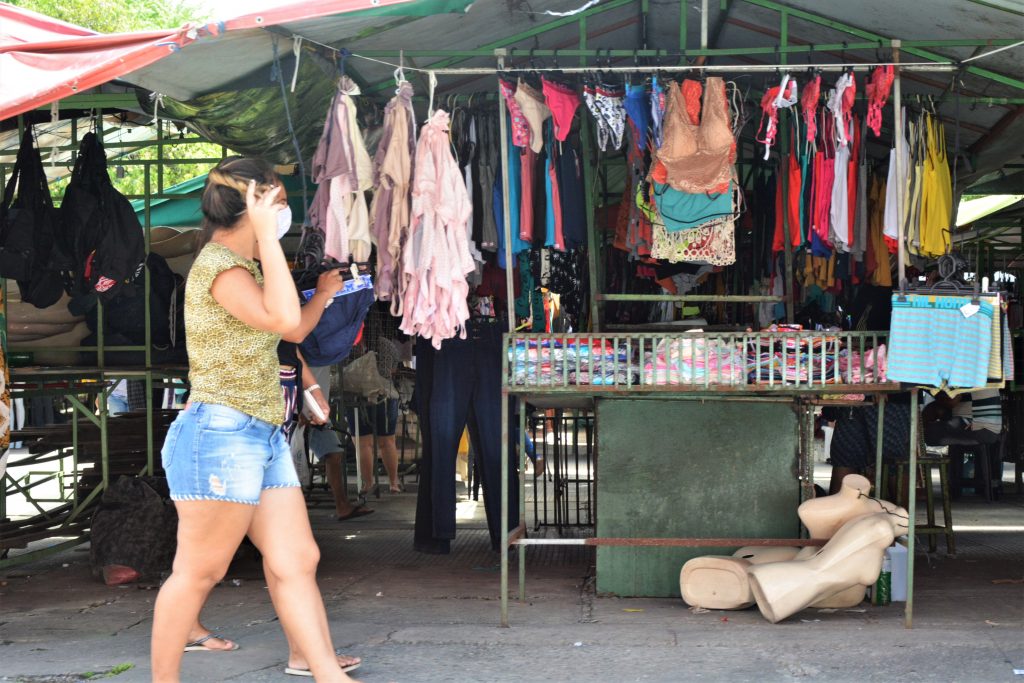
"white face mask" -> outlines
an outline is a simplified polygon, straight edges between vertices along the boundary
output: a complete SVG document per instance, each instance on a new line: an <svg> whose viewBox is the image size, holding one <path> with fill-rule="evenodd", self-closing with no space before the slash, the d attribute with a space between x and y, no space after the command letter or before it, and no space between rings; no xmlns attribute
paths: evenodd
<svg viewBox="0 0 1024 683"><path fill-rule="evenodd" d="M280 240L290 230L292 222L292 212L290 207L285 207L278 212L277 217L278 224L277 229L277 239Z"/></svg>

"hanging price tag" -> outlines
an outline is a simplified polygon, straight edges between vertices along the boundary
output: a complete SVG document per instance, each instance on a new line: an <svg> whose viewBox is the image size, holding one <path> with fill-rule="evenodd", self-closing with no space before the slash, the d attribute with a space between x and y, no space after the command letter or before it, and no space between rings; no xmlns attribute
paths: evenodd
<svg viewBox="0 0 1024 683"><path fill-rule="evenodd" d="M967 318L969 318L975 314L980 310L980 305L972 303L968 303L960 307L961 313Z"/></svg>

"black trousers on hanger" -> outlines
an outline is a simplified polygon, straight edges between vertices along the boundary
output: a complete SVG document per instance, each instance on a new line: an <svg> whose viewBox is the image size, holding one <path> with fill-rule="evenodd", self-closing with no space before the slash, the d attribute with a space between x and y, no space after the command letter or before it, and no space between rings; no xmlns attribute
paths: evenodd
<svg viewBox="0 0 1024 683"><path fill-rule="evenodd" d="M418 466L419 481L414 532L414 549L419 552L438 554L448 554L450 550L450 539L435 539L433 529L433 497L432 492L433 470L433 458L430 402L433 383L433 375L435 351L429 341L417 336L415 344L416 372L415 386L412 404L417 414L421 447L421 454Z"/></svg>
<svg viewBox="0 0 1024 683"><path fill-rule="evenodd" d="M421 471L430 473L428 480L421 478L418 497L414 545L425 552L448 552L445 542L455 538L456 525L455 514L456 493L455 466L460 439L464 428L468 426L484 491L485 509L492 548L499 549L501 533L501 340L503 326L498 323L469 321L466 340L455 338L446 341L436 353L425 340L417 340L417 406L421 419L421 436L425 446ZM515 460L509 453L509 529L515 529L519 523L518 481Z"/></svg>

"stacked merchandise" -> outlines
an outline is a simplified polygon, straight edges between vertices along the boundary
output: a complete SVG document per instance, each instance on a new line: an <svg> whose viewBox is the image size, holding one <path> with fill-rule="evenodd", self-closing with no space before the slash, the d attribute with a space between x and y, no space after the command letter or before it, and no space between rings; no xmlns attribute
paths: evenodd
<svg viewBox="0 0 1024 683"><path fill-rule="evenodd" d="M812 338L796 337L782 340L771 338L761 338L748 344L747 354L750 382L755 383L799 385L818 384L832 384L840 381L837 364L838 358L839 340L834 337L816 337Z"/></svg>
<svg viewBox="0 0 1024 683"><path fill-rule="evenodd" d="M639 342L556 338L515 342L508 359L512 380L515 385L560 386L568 385L627 386L637 384L659 386L817 385L868 384L886 381L886 348L884 344L864 351L847 349L838 336L787 334L800 331L799 326L765 328L761 334L708 336L698 329L684 335Z"/></svg>
<svg viewBox="0 0 1024 683"><path fill-rule="evenodd" d="M628 355L625 341L617 345L607 340L588 340L584 338L567 339L519 340L509 352L509 360L515 383L519 385L557 386L562 385L589 385L600 386L623 385L628 386L636 382L639 376L639 370Z"/></svg>
<svg viewBox="0 0 1024 683"><path fill-rule="evenodd" d="M643 384L660 385L686 385L715 384L734 385L744 383L742 355L738 345L719 338L705 339L699 331L693 331L693 338L665 339L658 343L653 352L645 352Z"/></svg>

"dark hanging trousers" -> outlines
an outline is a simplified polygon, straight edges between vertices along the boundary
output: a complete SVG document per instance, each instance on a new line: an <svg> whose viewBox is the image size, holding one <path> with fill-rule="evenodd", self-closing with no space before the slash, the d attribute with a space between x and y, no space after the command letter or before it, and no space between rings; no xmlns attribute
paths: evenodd
<svg viewBox="0 0 1024 683"><path fill-rule="evenodd" d="M416 407L419 418L423 447L414 539L415 549L425 552L447 553L456 530L455 510L456 496L455 467L459 443L464 429L468 426L484 492L485 508L492 549L499 550L501 535L501 339L504 327L501 323L469 321L466 339L447 339L436 352L427 340L417 339ZM509 470L509 529L514 530L519 524L519 490L514 450L510 447Z"/></svg>

